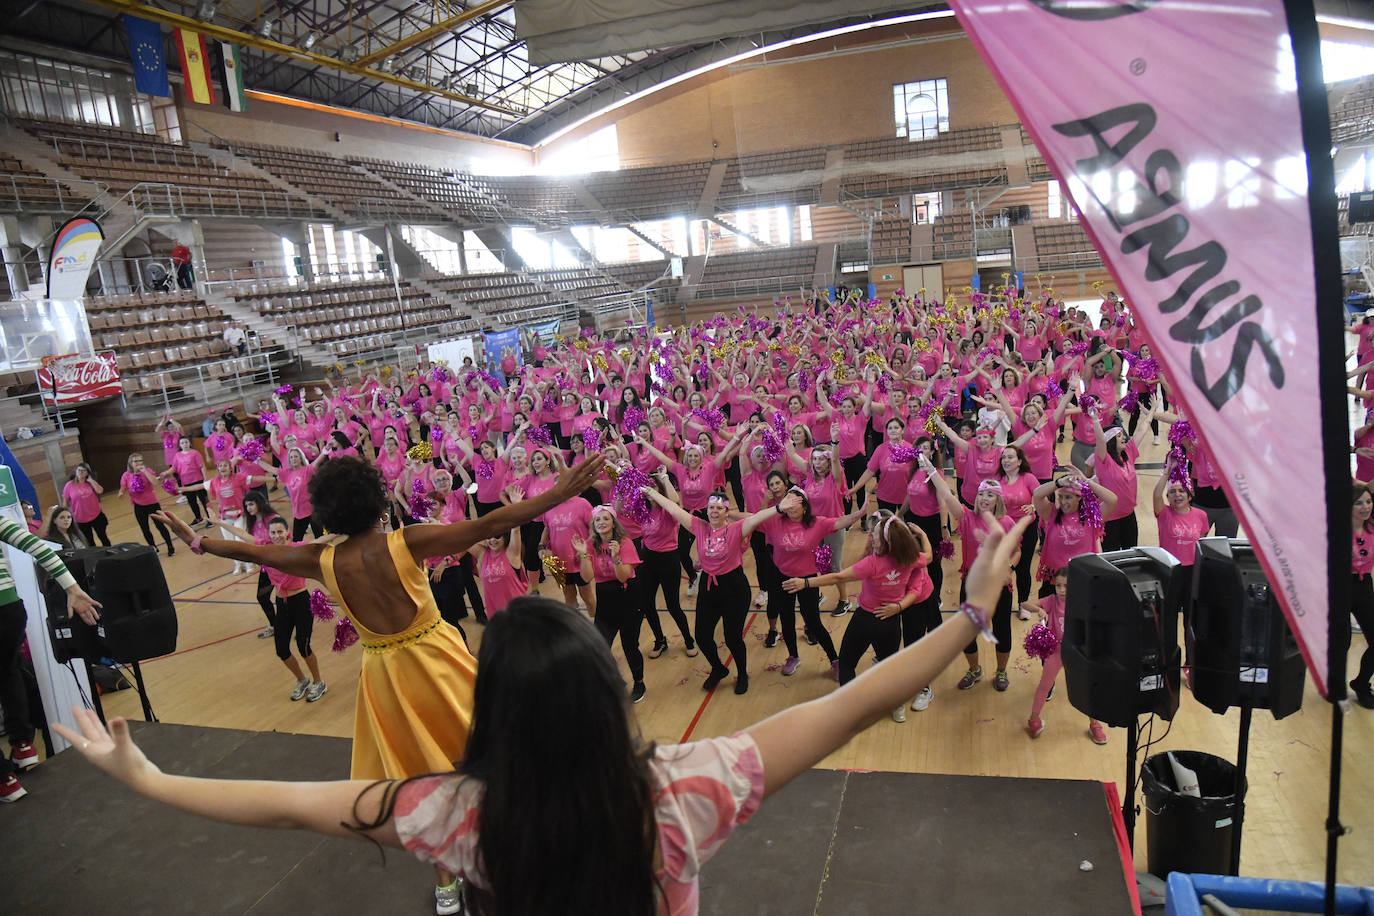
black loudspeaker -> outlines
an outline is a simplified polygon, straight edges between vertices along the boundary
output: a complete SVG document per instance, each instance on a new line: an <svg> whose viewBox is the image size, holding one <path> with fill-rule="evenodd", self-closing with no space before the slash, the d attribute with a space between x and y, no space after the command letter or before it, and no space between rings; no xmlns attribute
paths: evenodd
<svg viewBox="0 0 1374 916"><path fill-rule="evenodd" d="M1374 191L1363 191L1350 193L1348 208L1348 222L1352 224L1374 221Z"/></svg>
<svg viewBox="0 0 1374 916"><path fill-rule="evenodd" d="M124 663L159 657L175 650L178 625L175 609L155 548L133 544L121 544L113 546L60 551L59 556L77 581L102 606L99 626L91 627L68 615L65 591L54 581L43 575L42 584L49 609L49 626L54 638L54 652L59 662L78 657L93 660L108 657Z"/></svg>
<svg viewBox="0 0 1374 916"><path fill-rule="evenodd" d="M1212 537L1198 540L1188 605L1185 611L1185 630L1192 670L1193 695L1200 703L1219 714L1236 705L1270 710L1276 720L1301 709L1306 673L1300 650L1251 545L1247 540Z"/></svg>
<svg viewBox="0 0 1374 916"><path fill-rule="evenodd" d="M1178 560L1158 547L1140 547L1103 554L1087 554L1073 558L1069 563L1064 635L1061 652L1070 703L1078 710L1113 727L1125 727L1135 723L1141 713L1152 713L1170 721L1179 705L1180 657L1177 636L1177 615L1182 599Z"/></svg>

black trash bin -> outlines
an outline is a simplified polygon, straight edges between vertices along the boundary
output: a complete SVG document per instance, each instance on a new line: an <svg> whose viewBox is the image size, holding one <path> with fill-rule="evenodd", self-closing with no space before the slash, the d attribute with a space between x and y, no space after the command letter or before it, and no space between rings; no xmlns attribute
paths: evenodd
<svg viewBox="0 0 1374 916"><path fill-rule="evenodd" d="M1230 866L1237 822L1242 816L1246 785L1237 787L1237 767L1222 758L1196 751L1173 751L1173 755L1180 764L1196 772L1201 798L1178 793L1168 754L1159 754L1146 759L1141 776L1147 817L1148 871L1163 880L1172 872L1224 875L1236 875Z"/></svg>

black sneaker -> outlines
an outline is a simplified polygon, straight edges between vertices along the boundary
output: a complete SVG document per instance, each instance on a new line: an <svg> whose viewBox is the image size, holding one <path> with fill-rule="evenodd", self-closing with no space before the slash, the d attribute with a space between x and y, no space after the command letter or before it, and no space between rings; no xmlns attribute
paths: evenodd
<svg viewBox="0 0 1374 916"><path fill-rule="evenodd" d="M748 692L749 684L749 679L746 673L741 672L738 676L734 691L735 695L742 695Z"/></svg>
<svg viewBox="0 0 1374 916"><path fill-rule="evenodd" d="M634 683L630 695L630 701L636 704L642 700L646 693L646 685L641 681Z"/></svg>
<svg viewBox="0 0 1374 916"><path fill-rule="evenodd" d="M1367 709L1374 709L1374 691L1369 683L1360 684L1362 683L1352 681L1350 684L1356 702L1361 706Z"/></svg>
<svg viewBox="0 0 1374 916"><path fill-rule="evenodd" d="M1053 697L1055 692L1055 685L1051 685L1051 686L1046 696L1046 702L1050 701Z"/></svg>
<svg viewBox="0 0 1374 916"><path fill-rule="evenodd" d="M804 636L807 643L812 646L817 645L817 640L809 628L806 628L804 632Z"/></svg>
<svg viewBox="0 0 1374 916"><path fill-rule="evenodd" d="M708 691L712 690L730 673L728 668L714 669L703 683L703 690Z"/></svg>
<svg viewBox="0 0 1374 916"><path fill-rule="evenodd" d="M651 649L647 654L650 659L655 659L663 655L668 650L668 642L666 638L656 639Z"/></svg>
<svg viewBox="0 0 1374 916"><path fill-rule="evenodd" d="M765 648L772 648L777 645L779 638L779 631L770 629L765 637L764 644Z"/></svg>

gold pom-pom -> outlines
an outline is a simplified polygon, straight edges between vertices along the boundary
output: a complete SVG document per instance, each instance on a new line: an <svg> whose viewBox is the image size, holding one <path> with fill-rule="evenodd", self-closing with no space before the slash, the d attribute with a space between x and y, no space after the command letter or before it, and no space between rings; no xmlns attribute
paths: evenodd
<svg viewBox="0 0 1374 916"><path fill-rule="evenodd" d="M830 350L829 357L833 365L838 366L844 361L845 355L843 351L839 349Z"/></svg>
<svg viewBox="0 0 1374 916"><path fill-rule="evenodd" d="M628 362L632 355L630 349L626 348L622 348L617 351L617 356L623 361Z"/></svg>
<svg viewBox="0 0 1374 916"><path fill-rule="evenodd" d="M833 371L834 379L837 381L847 381L849 378L849 367L845 365L840 364L835 366Z"/></svg>
<svg viewBox="0 0 1374 916"><path fill-rule="evenodd" d="M619 468L608 462L603 467L604 474L613 485L617 482L619 475Z"/></svg>
<svg viewBox="0 0 1374 916"><path fill-rule="evenodd" d="M603 353L597 352L592 357L592 363L598 370L605 371L608 369L608 361Z"/></svg>
<svg viewBox="0 0 1374 916"><path fill-rule="evenodd" d="M366 361L361 359L356 359L353 364L358 367L366 366Z"/></svg>
<svg viewBox="0 0 1374 916"><path fill-rule="evenodd" d="M1092 282L1091 287L1094 290L1099 290L1106 284L1101 280Z"/></svg>
<svg viewBox="0 0 1374 916"><path fill-rule="evenodd" d="M383 366L380 371L381 376L384 378L388 378L392 375L393 371L392 366Z"/></svg>
<svg viewBox="0 0 1374 916"><path fill-rule="evenodd" d="M931 345L928 339L924 337L916 337L913 342L913 348L919 353L925 353L931 351Z"/></svg>
<svg viewBox="0 0 1374 916"><path fill-rule="evenodd" d="M406 454L408 458L420 461L429 461L433 459L433 451L430 442L423 442L409 448Z"/></svg>
<svg viewBox="0 0 1374 916"><path fill-rule="evenodd" d="M588 347L586 339L582 338L578 338L574 343L575 350L576 349L583 352L587 351Z"/></svg>
<svg viewBox="0 0 1374 916"><path fill-rule="evenodd" d="M566 571L563 559L553 554L549 554L542 557L542 565L559 588L564 587L566 580Z"/></svg>
<svg viewBox="0 0 1374 916"><path fill-rule="evenodd" d="M926 433L933 437L939 437L942 433L939 424L939 418L935 412L932 412L926 420L923 428Z"/></svg>
<svg viewBox="0 0 1374 916"><path fill-rule="evenodd" d="M773 341L768 344L768 351L771 352L779 351L782 347L775 341Z"/></svg>
<svg viewBox="0 0 1374 916"><path fill-rule="evenodd" d="M865 355L865 365L883 367L886 365L886 361L882 355L873 353Z"/></svg>
<svg viewBox="0 0 1374 916"><path fill-rule="evenodd" d="M795 356L800 356L802 351L801 345L794 343L789 345L787 349L790 355Z"/></svg>
<svg viewBox="0 0 1374 916"><path fill-rule="evenodd" d="M1068 323L1061 321L1056 326L1056 332L1062 335L1066 333L1068 329Z"/></svg>
<svg viewBox="0 0 1374 916"><path fill-rule="evenodd" d="M994 321L1002 321L1006 319L1008 315L1007 308L1000 306L992 309L991 316Z"/></svg>

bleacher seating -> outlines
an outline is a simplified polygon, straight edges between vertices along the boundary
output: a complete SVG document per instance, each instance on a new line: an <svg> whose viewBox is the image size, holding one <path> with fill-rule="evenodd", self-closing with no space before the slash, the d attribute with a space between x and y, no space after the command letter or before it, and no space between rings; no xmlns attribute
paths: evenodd
<svg viewBox="0 0 1374 916"><path fill-rule="evenodd" d="M490 213L491 203L470 182L466 181L456 172L443 172L423 165L371 159L352 159L357 165L401 187L439 207L462 214Z"/></svg>
<svg viewBox="0 0 1374 916"><path fill-rule="evenodd" d="M342 159L301 149L234 144L231 151L285 181L351 215L397 216L433 221L437 215L425 204L405 198L374 176Z"/></svg>
<svg viewBox="0 0 1374 916"><path fill-rule="evenodd" d="M912 222L909 217L897 216L895 217L881 217L874 220L872 228L871 247L871 258L874 263L894 263L908 261L911 256L912 234Z"/></svg>
<svg viewBox="0 0 1374 916"><path fill-rule="evenodd" d="M669 166L629 169L593 173L582 178L582 183L597 201L613 213L628 213L643 219L664 217L672 213L693 212L700 201L711 166L710 162L700 161Z"/></svg>
<svg viewBox="0 0 1374 916"><path fill-rule="evenodd" d="M944 189L979 186L1006 182L1006 171L1001 152L1001 128L991 126L950 131L929 139L913 141L897 137L851 141L844 148L845 171L855 173L841 181L842 191L851 198L883 197L911 193L924 193ZM890 169L881 168L880 163L899 163L898 167ZM853 168L860 163L875 165Z"/></svg>
<svg viewBox="0 0 1374 916"><path fill-rule="evenodd" d="M1034 233L1038 258L1042 266L1053 268L1097 267L1101 265L1101 259L1088 237L1078 223L1069 221L1034 227Z"/></svg>
<svg viewBox="0 0 1374 916"><path fill-rule="evenodd" d="M176 290L169 292L150 292L111 296L87 297L86 310L95 348L114 350L126 393L133 394L161 390L161 374L169 370L201 365L214 377L230 374L233 368L225 360L230 357L230 349L221 337L229 318L192 291Z"/></svg>
<svg viewBox="0 0 1374 916"><path fill-rule="evenodd" d="M774 289L786 289L810 285L814 278L817 250L815 244L795 247L761 249L713 256L707 259L703 273L697 285L697 297L728 298L737 292L743 294Z"/></svg>
<svg viewBox="0 0 1374 916"><path fill-rule="evenodd" d="M716 201L717 209L724 210L749 206L791 204L797 206L819 204L822 183L819 176L825 167L826 153L825 147L812 147L739 157L729 162ZM746 183L757 179L767 190L746 187ZM787 182L783 176L798 175L796 182Z"/></svg>
<svg viewBox="0 0 1374 916"><path fill-rule="evenodd" d="M1330 86L1328 90L1333 100L1330 113L1332 137L1333 142L1344 145L1359 140L1367 140L1374 135L1374 76L1366 76Z"/></svg>
<svg viewBox="0 0 1374 916"><path fill-rule="evenodd" d="M189 215L273 215L303 217L313 215L302 197L281 190L259 176L239 173L187 147L153 135L67 122L22 120L16 123L53 148L53 158L59 165L81 177L104 184L117 197L140 185L146 185L139 199Z"/></svg>
<svg viewBox="0 0 1374 916"><path fill-rule="evenodd" d="M46 212L63 213L78 210L97 192L96 186L79 184L68 186L46 176L12 155L0 154L0 212L12 213L23 212Z"/></svg>

